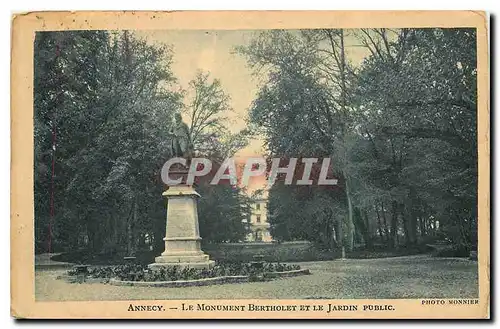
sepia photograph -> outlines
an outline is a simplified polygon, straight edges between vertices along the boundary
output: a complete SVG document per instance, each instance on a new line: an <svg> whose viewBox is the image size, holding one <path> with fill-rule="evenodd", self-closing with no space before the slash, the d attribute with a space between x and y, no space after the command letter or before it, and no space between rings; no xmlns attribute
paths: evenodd
<svg viewBox="0 0 500 329"><path fill-rule="evenodd" d="M22 286L32 285L33 304L54 302L92 308L92 302L121 302L120 311L134 317L226 317L260 317L344 317L398 317L398 301L415 301L410 305L431 316L456 317L469 307L469 317L486 317L489 303L489 275L489 113L488 109L486 31L472 24L409 26L401 21L390 24L306 25L302 28L282 26L212 27L187 28L157 25L141 28L94 25L87 28L35 29L31 39L31 88L32 98L22 100L27 108L13 106L13 121L21 111L30 130L22 131L22 147L13 136L13 154L22 151L31 161L28 181L18 181L28 194L13 194L27 215L21 222L29 227L31 245L22 244L27 253L17 259L33 282L16 282ZM106 316L104 311L69 313L60 317ZM33 13L30 23L57 18ZM162 13L142 13L141 21L153 20ZM77 13L77 22L87 21L87 13ZM59 21L72 24L70 14ZM479 71L479 57L485 61Z"/></svg>

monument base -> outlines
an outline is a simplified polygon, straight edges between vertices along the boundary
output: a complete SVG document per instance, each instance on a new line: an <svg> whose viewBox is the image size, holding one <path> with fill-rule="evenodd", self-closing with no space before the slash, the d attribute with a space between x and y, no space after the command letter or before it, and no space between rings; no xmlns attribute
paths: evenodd
<svg viewBox="0 0 500 329"><path fill-rule="evenodd" d="M200 196L191 186L185 185L178 185L171 187L162 194L168 199L168 207L166 231L165 244L165 251L159 256L155 258L155 263L149 265L149 269L154 269L167 268L171 267L205 269L212 268L216 262L209 260L209 256L201 250L198 222L197 205L196 199Z"/></svg>
<svg viewBox="0 0 500 329"><path fill-rule="evenodd" d="M207 269L212 268L215 264L214 260L209 260L209 256L200 251L195 253L187 253L183 254L177 253L165 253L155 258L155 263L149 265L148 267L151 269L156 269L176 266L180 268L186 268Z"/></svg>
<svg viewBox="0 0 500 329"><path fill-rule="evenodd" d="M156 262L148 265L148 268L155 271L158 270L162 268L166 269L167 268L177 267L182 270L182 269L186 268L203 269L210 269L214 267L215 263L213 260L208 260L205 262L201 262L191 263L187 262L169 263L160 263Z"/></svg>

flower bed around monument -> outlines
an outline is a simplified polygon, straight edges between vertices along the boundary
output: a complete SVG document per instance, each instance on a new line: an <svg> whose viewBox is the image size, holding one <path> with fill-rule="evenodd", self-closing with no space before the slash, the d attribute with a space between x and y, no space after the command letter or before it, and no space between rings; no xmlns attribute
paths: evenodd
<svg viewBox="0 0 500 329"><path fill-rule="evenodd" d="M214 284L233 283L257 281L263 281L279 277L287 277L305 274L309 274L308 270L301 269L299 265L290 265L279 263L264 263L219 263L210 269L201 269L187 268L181 269L177 267L161 268L158 270L151 270L147 266L134 264L111 266L93 267L88 269L85 281L91 282L97 280L108 282L115 285L160 286L167 287L197 286ZM69 277L78 275L77 270L69 270L68 275Z"/></svg>

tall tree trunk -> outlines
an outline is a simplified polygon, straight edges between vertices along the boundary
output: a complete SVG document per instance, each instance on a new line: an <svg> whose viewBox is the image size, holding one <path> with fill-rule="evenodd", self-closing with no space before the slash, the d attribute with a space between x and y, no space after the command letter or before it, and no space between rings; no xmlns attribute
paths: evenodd
<svg viewBox="0 0 500 329"><path fill-rule="evenodd" d="M339 67L340 73L341 95L341 104L344 120L348 119L347 118L347 109L346 70L345 48L344 39L344 30L340 28L340 35L339 33L340 43L340 63ZM354 228L353 207L351 193L349 183L349 176L344 169L345 186L346 190L346 194L348 209L348 214L346 226L347 230L347 240L344 245L348 251L352 251L354 242ZM345 143L347 131L344 123L342 131L342 135L344 152L344 160L347 164L348 159L348 155L345 147Z"/></svg>
<svg viewBox="0 0 500 329"><path fill-rule="evenodd" d="M406 212L405 214L404 205L402 205L401 215L402 215L403 228L405 236L405 244L408 246L412 245L412 243L409 225L410 218Z"/></svg>
<svg viewBox="0 0 500 329"><path fill-rule="evenodd" d="M377 221L378 231L380 238L380 239L383 244L386 240L384 234L381 220L380 215L379 209L378 208L378 204L375 204L374 206L376 211L377 217Z"/></svg>
<svg viewBox="0 0 500 329"><path fill-rule="evenodd" d="M370 230L368 215L366 208L363 212L364 216L363 215L361 219L362 219L364 223L365 233L363 236L363 237L365 241L365 245L367 249L372 249L373 247L373 239Z"/></svg>
<svg viewBox="0 0 500 329"><path fill-rule="evenodd" d="M362 211L358 208L354 206L354 222L356 226L357 230L355 231L359 232L360 236L360 241L361 239L364 243L367 249L371 249L373 247L373 243L371 233L369 228L368 217L366 210L366 209Z"/></svg>
<svg viewBox="0 0 500 329"><path fill-rule="evenodd" d="M348 251L352 251L353 250L354 238L354 222L353 213L354 211L351 197L350 193L350 189L347 176L346 177L345 181L346 195L348 206L348 213L346 226L347 230L347 240L345 244L344 244Z"/></svg>
<svg viewBox="0 0 500 329"><path fill-rule="evenodd" d="M409 231L408 242L411 245L415 245L417 242L417 220L418 222L416 206L418 206L418 202L414 188L410 188L409 199L408 204L406 208L407 209L408 231Z"/></svg>
<svg viewBox="0 0 500 329"><path fill-rule="evenodd" d="M91 227L91 225L87 225L87 235L88 239L87 244L87 248L91 250L94 250L94 246L95 236L94 230Z"/></svg>
<svg viewBox="0 0 500 329"><path fill-rule="evenodd" d="M397 202L393 200L392 205L392 210L391 229L390 234L391 238L390 242L392 248L396 248L398 243L398 209Z"/></svg>
<svg viewBox="0 0 500 329"><path fill-rule="evenodd" d="M416 245L417 243L417 223L418 219L415 211L412 206L412 209L410 210L409 227L410 238L410 242L412 245Z"/></svg>
<svg viewBox="0 0 500 329"><path fill-rule="evenodd" d="M102 246L102 236L100 233L100 223L95 219L97 215L93 212L89 214L90 218L88 222L87 226L89 241L89 245L91 250L96 251L100 251L100 250Z"/></svg>
<svg viewBox="0 0 500 329"><path fill-rule="evenodd" d="M136 218L136 203L135 199L134 199L130 213L127 222L127 255L130 256L134 254L134 242L133 225Z"/></svg>
<svg viewBox="0 0 500 329"><path fill-rule="evenodd" d="M114 215L112 217L112 231L113 243L116 245L114 246L118 246L118 224L117 217L118 216Z"/></svg>
<svg viewBox="0 0 500 329"><path fill-rule="evenodd" d="M132 240L133 242L132 247L132 251L135 256L135 252L136 253L139 243L138 239L139 237L137 233L136 226L138 222L138 207L137 200L135 203L133 216L132 229Z"/></svg>
<svg viewBox="0 0 500 329"><path fill-rule="evenodd" d="M390 236L390 232L386 215L386 212L383 201L381 204L381 208L383 221L385 234L388 239Z"/></svg>
<svg viewBox="0 0 500 329"><path fill-rule="evenodd" d="M425 237L427 235L427 231L425 225L425 221L421 213L419 217L418 216L419 225L420 235L421 237Z"/></svg>
<svg viewBox="0 0 500 329"><path fill-rule="evenodd" d="M334 234L334 229L333 214L330 214L330 216L328 216L328 227L327 231L328 245L329 250L333 250L336 240Z"/></svg>
<svg viewBox="0 0 500 329"><path fill-rule="evenodd" d="M337 223L337 240L341 250L341 257L343 260L346 256L344 243L345 243L343 226L344 224L344 222L342 218L339 218L338 222Z"/></svg>

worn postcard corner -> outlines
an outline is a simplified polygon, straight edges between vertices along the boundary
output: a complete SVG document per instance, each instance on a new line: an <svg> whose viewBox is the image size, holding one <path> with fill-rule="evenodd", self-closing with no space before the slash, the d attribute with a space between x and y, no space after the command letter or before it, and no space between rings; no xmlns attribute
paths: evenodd
<svg viewBox="0 0 500 329"><path fill-rule="evenodd" d="M488 14L476 11L302 11L126 12L31 12L15 14L12 19L11 102L11 315L16 318L116 318L193 319L197 318L300 319L487 319L490 315L490 218Z"/></svg>

